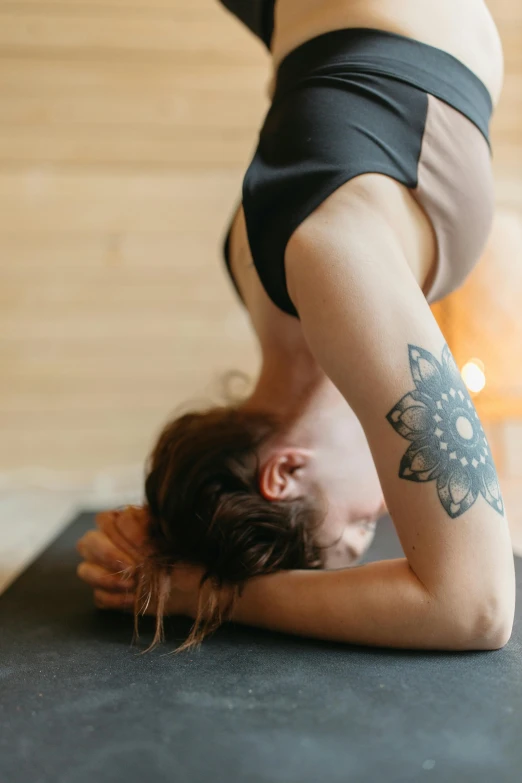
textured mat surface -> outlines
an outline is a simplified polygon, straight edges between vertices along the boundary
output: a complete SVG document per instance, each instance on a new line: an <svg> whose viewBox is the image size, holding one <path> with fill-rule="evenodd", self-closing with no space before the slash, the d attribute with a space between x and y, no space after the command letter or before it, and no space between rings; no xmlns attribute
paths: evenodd
<svg viewBox="0 0 522 783"><path fill-rule="evenodd" d="M517 559L519 597L515 633L503 651L451 654L406 652L352 647L309 641L233 626L222 629L197 653L174 656L165 654L188 629L187 621L168 621L169 645L141 657L131 646L132 618L94 609L90 591L74 574L79 558L74 549L75 542L92 523L92 514L83 514L19 578L0 599L0 783L266 783L318 783L435 781L450 783L520 781L522 777L522 668L521 627L522 561ZM381 522L369 559L395 557L402 554L390 521Z"/></svg>

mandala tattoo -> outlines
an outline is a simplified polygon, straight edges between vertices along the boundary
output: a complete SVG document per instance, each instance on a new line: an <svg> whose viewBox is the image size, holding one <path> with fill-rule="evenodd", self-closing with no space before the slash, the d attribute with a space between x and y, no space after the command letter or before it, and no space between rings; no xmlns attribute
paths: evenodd
<svg viewBox="0 0 522 783"><path fill-rule="evenodd" d="M429 352L417 346L408 344L410 367L416 388L405 395L385 417L400 435L411 442L400 462L399 477L410 481L425 482L436 480L438 495L443 506L451 518L457 518L473 505L480 493L491 506L503 516L504 505L494 464L487 439L472 401L447 345L443 347L441 363Z"/></svg>

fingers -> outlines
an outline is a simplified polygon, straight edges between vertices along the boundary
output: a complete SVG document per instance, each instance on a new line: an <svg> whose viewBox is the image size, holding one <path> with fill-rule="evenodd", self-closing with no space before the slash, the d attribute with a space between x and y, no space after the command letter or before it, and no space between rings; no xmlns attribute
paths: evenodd
<svg viewBox="0 0 522 783"><path fill-rule="evenodd" d="M133 570L135 565L134 561L129 557L128 553L121 550L115 546L108 536L98 530L90 530L77 542L76 548L80 555L87 561L98 565L114 573L121 571L124 569Z"/></svg>
<svg viewBox="0 0 522 783"><path fill-rule="evenodd" d="M135 560L141 560L147 548L148 538L149 518L145 509L141 507L129 506L124 509L102 512L96 515L95 522L99 530L104 533L119 548Z"/></svg>
<svg viewBox="0 0 522 783"><path fill-rule="evenodd" d="M129 589L123 588L121 584L115 590L112 581L107 580L107 575L99 572L104 570L86 563L78 566L78 572L82 579L94 587L94 604L101 609L129 612L134 612L136 594L133 588ZM186 594L173 589L168 598L167 603L163 610L164 615L183 615L195 618L197 613L198 598L197 594L189 598ZM157 602L151 595L145 595L140 601L137 608L139 615L148 615L155 616L157 612Z"/></svg>
<svg viewBox="0 0 522 783"><path fill-rule="evenodd" d="M151 549L149 538L150 519L147 510L141 507L130 506L122 510L105 511L97 514L95 520L97 529L89 531L78 542L76 548L86 561L78 566L77 572L79 577L94 588L94 602L98 608L125 611L134 611L136 580L135 576L136 568L144 559ZM199 593L199 584L203 571L201 566L180 566L171 585L172 590L165 608L167 614L186 614L187 596ZM138 609L140 614L156 615L156 606L152 597L145 597Z"/></svg>
<svg viewBox="0 0 522 783"><path fill-rule="evenodd" d="M136 581L133 575L129 575L124 573L114 574L97 564L90 562L81 562L77 568L77 575L88 584L96 589L100 589L120 593L127 593L136 589Z"/></svg>

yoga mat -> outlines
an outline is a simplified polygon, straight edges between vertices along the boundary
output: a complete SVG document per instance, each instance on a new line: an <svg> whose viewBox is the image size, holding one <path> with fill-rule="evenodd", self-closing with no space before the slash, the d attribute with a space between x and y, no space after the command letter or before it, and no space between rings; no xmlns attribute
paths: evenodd
<svg viewBox="0 0 522 783"><path fill-rule="evenodd" d="M77 578L75 542L93 523L93 514L81 514L13 584L0 599L0 783L232 783L328 783L432 781L443 783L520 783L522 775L522 665L520 608L512 639L502 651L460 653L397 651L318 642L229 625L205 643L200 651L174 656L166 654L188 630L189 621L168 619L168 644L141 657L131 645L132 617L93 608L91 590ZM402 553L389 519L380 522L368 559L394 558ZM522 562L517 558L519 600L522 586ZM150 642L150 621L142 642Z"/></svg>

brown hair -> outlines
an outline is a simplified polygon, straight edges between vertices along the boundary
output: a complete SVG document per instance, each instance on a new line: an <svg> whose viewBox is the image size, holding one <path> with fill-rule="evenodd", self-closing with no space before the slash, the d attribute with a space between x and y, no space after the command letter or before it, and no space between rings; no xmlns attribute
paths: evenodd
<svg viewBox="0 0 522 783"><path fill-rule="evenodd" d="M149 458L145 487L146 503L150 519L149 537L150 552L142 567L135 607L135 628L137 633L139 606L152 600L156 608L156 631L150 649L163 639L163 615L170 590L169 573L176 564L200 565L205 569L200 584L198 611L190 635L177 651L197 645L231 616L235 602L246 580L252 577L285 569L321 567L321 554L312 534L324 515L324 498L316 486L311 494L290 500L270 501L261 494L259 487L259 464L258 449L268 438L282 429L282 422L272 413L245 411L236 403L186 413L169 422L164 428Z"/></svg>

